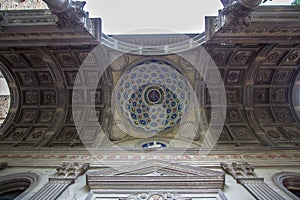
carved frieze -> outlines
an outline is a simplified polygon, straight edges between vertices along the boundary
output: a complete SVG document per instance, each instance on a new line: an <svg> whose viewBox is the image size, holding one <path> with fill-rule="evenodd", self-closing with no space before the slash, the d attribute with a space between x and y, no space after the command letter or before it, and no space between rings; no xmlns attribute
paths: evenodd
<svg viewBox="0 0 300 200"><path fill-rule="evenodd" d="M192 198L187 198L182 196L182 195L172 193L154 192L149 192L151 193L146 193L134 194L129 196L125 198L119 198L119 200L145 200L143 199L152 200L168 200L172 199L181 200L189 200Z"/></svg>

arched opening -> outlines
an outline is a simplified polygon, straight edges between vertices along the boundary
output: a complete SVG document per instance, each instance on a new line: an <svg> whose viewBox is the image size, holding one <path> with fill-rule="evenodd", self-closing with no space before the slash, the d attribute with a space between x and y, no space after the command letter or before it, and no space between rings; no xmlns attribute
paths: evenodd
<svg viewBox="0 0 300 200"><path fill-rule="evenodd" d="M284 172L280 173L278 173L274 175L272 177L275 184L283 191L293 199L298 200L300 200L300 173Z"/></svg>
<svg viewBox="0 0 300 200"><path fill-rule="evenodd" d="M17 174L14 174L1 177L0 178L0 199L3 200L13 200L24 199L36 185L37 185L39 181L39 177L37 174L31 173L21 173Z"/></svg>
<svg viewBox="0 0 300 200"><path fill-rule="evenodd" d="M5 120L8 114L10 107L10 93L9 89L8 84L4 76L0 70L0 127L1 127Z"/></svg>

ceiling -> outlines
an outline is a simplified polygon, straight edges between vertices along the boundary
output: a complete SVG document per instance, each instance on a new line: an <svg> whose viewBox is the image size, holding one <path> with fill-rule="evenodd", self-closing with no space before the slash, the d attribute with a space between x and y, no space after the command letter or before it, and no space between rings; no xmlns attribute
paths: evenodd
<svg viewBox="0 0 300 200"><path fill-rule="evenodd" d="M267 28L261 23L253 23L249 26L222 27L216 33L203 47L210 55L217 68L201 74L195 70L195 66L179 55L147 56L128 54L119 55L115 50L101 46L101 55L110 59L106 63L94 51L97 43L88 32L72 36L71 32L56 31L55 45L39 44L35 41L21 40L23 46L5 41L0 48L1 70L7 81L11 92L11 107L6 120L1 129L0 136L1 147L83 147L82 140L85 145L98 146L107 146L107 141L112 143L133 140L135 135L126 134L125 128L115 124L121 120L132 125L137 122L137 126L132 126L137 132L142 129L143 133L161 132L155 124L145 130L142 120L136 121L132 114L139 115L138 110L129 113L124 96L135 99L132 95L143 96L140 105L173 107L172 102L167 103L163 97L169 95L179 100L175 106L178 110L171 110L169 117L175 116L173 122L175 128L180 114L184 117L184 112L179 112L177 107L188 108L187 100L188 90L184 90L182 99L179 87L192 88L198 99L199 107L199 126L195 134L190 137L187 133L189 129L176 128L179 132L179 139L192 139L193 143L200 144L206 137L205 132L210 125L210 130L221 128L221 133L216 148L238 149L243 148L276 148L280 147L298 149L300 143L299 93L300 77L299 73L300 55L299 31L300 27L295 24L291 27L285 24L269 23ZM209 124L212 119L217 120L224 114L213 107L212 100L220 94L220 79L216 78L220 74L225 87L227 105L224 124ZM152 79L140 78L146 83L134 89L129 85L135 78L135 71L144 69L148 71L142 74L152 77ZM158 136L165 141L175 136L170 132ZM168 85L168 79L163 78L159 79L153 77L171 75L173 84ZM65 44L58 41L58 32L64 37L69 34ZM117 120L112 108L115 103L119 106ZM190 49L185 55L197 55L196 49ZM12 37L13 31L0 33L8 37ZM145 108L143 115L148 114L146 121L152 113ZM152 112L157 116L163 114L158 109ZM118 97L114 103L112 97L115 90ZM55 36L51 28L48 38ZM166 90L174 86L176 93ZM193 121L185 120L186 124L193 124ZM41 31L41 27L36 26L37 33ZM25 36L19 33L15 36L21 38ZM154 81L161 81L161 85L154 83ZM121 129L114 132L117 125ZM28 35L35 36L32 30ZM41 34L38 38L48 36ZM104 137L98 134L104 132ZM150 69L152 64L156 68Z"/></svg>

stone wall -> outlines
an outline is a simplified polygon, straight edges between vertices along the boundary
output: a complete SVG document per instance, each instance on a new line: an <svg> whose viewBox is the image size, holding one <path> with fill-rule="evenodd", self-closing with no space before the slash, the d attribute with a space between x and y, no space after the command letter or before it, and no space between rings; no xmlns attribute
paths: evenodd
<svg viewBox="0 0 300 200"><path fill-rule="evenodd" d="M11 10L16 9L14 10L29 9L47 9L47 5L41 0L0 0L0 10Z"/></svg>
<svg viewBox="0 0 300 200"><path fill-rule="evenodd" d="M25 173L29 172L34 173L39 175L40 177L39 183L35 186L31 192L27 197L33 195L41 189L45 185L49 182L49 177L53 176L56 172L55 167L51 167L46 165L45 167L8 167L1 171L0 179L3 176L12 175L20 173ZM272 175L284 171L295 172L299 172L299 169L296 167L256 167L255 172L258 176L264 178L264 182L272 188L283 197L287 200L293 200L289 197L274 184L272 180ZM88 196L89 189L86 184L86 176L82 174L75 183L69 186L60 196L57 200L67 200L72 199L77 200L84 199ZM256 200L243 186L239 184L230 176L226 173L225 180L224 193L229 200L239 200L239 199ZM94 167L87 172L91 172L101 170L101 168ZM216 168L212 169L219 171L222 169Z"/></svg>

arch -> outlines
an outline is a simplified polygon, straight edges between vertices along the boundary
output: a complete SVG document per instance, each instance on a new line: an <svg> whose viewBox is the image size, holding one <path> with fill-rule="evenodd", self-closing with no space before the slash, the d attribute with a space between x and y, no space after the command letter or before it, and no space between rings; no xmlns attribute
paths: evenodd
<svg viewBox="0 0 300 200"><path fill-rule="evenodd" d="M288 172L281 172L272 176L273 181L278 188L279 188L284 192L290 197L295 200L299 200L300 198L299 196L300 192L300 173ZM298 194L297 196L295 193L296 191Z"/></svg>
<svg viewBox="0 0 300 200"><path fill-rule="evenodd" d="M14 74L10 69L9 65L5 64L0 61L0 71L7 85L9 92L9 107L8 112L3 123L3 124L0 125L0 135L5 132L9 129L11 125L9 122L14 121L17 116L19 104L20 104L19 99L20 101L18 90L19 92L19 85L15 76L14 75Z"/></svg>
<svg viewBox="0 0 300 200"><path fill-rule="evenodd" d="M20 200L27 196L38 184L40 180L40 176L39 175L34 173L29 172L27 173L22 173L12 174L0 177L0 197L2 194L9 193L17 192L21 191L21 195L20 193L14 200Z"/></svg>

